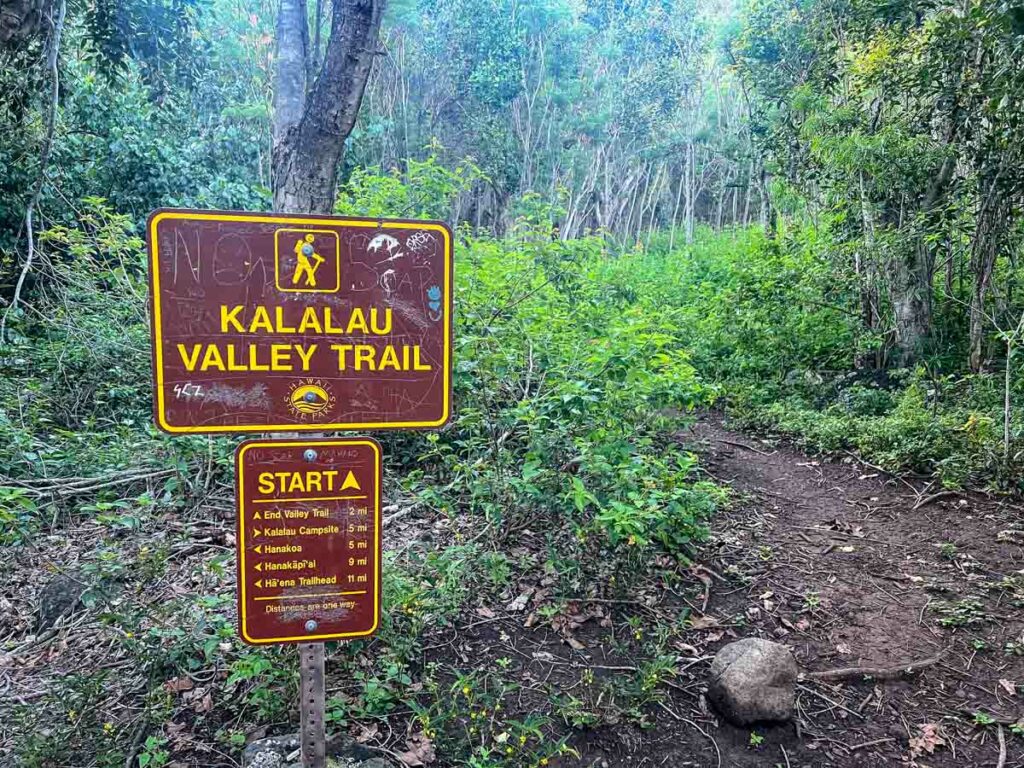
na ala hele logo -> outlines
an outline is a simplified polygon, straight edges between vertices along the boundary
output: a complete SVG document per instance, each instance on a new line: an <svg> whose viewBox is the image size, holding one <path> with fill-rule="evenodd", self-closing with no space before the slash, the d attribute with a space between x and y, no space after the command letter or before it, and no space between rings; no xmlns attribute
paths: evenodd
<svg viewBox="0 0 1024 768"><path fill-rule="evenodd" d="M316 421L326 417L336 403L336 399L328 382L318 378L304 378L292 383L286 396L287 405L293 415L303 420Z"/></svg>

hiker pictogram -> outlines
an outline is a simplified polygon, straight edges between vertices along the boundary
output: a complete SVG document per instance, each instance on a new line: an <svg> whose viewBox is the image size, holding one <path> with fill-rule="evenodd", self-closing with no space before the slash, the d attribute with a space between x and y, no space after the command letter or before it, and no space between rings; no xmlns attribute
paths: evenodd
<svg viewBox="0 0 1024 768"><path fill-rule="evenodd" d="M307 234L297 241L294 247L297 262L292 277L292 285L298 285L304 279L301 285L312 288L316 288L316 271L327 260L314 249L314 234Z"/></svg>
<svg viewBox="0 0 1024 768"><path fill-rule="evenodd" d="M275 253L276 287L283 292L308 293L333 293L340 289L340 253L339 240L336 232L324 230L283 228L275 231Z"/></svg>

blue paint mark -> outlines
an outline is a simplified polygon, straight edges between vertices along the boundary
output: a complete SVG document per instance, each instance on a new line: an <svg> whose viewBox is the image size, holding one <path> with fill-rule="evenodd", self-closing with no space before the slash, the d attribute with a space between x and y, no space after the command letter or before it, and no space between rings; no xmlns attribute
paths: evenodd
<svg viewBox="0 0 1024 768"><path fill-rule="evenodd" d="M438 286L434 285L429 287L426 292L428 300L429 315L430 319L436 322L442 317L442 291Z"/></svg>

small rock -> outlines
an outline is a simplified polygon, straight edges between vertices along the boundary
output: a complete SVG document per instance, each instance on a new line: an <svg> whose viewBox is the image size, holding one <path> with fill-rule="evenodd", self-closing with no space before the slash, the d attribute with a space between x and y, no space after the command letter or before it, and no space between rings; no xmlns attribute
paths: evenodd
<svg viewBox="0 0 1024 768"><path fill-rule="evenodd" d="M269 737L257 740L247 745L243 751L242 760L243 768L284 768L289 765L288 756L301 748L298 736L290 735L288 736Z"/></svg>
<svg viewBox="0 0 1024 768"><path fill-rule="evenodd" d="M798 673L796 661L786 646L759 638L748 638L725 645L716 655L711 666L707 698L726 719L738 726L744 726L761 721L786 721L792 718L794 710L795 684Z"/></svg>
<svg viewBox="0 0 1024 768"><path fill-rule="evenodd" d="M242 756L242 768L302 768L300 752L301 747L298 734L270 737L257 740L246 746ZM391 764L341 733L328 738L327 751L329 768L392 768ZM288 760L294 754L294 759Z"/></svg>
<svg viewBox="0 0 1024 768"><path fill-rule="evenodd" d="M85 583L77 573L66 573L62 572L57 574L45 584L40 592L38 600L38 615L39 619L38 628L41 631L49 628L59 619L74 612L80 605L81 598L85 591Z"/></svg>

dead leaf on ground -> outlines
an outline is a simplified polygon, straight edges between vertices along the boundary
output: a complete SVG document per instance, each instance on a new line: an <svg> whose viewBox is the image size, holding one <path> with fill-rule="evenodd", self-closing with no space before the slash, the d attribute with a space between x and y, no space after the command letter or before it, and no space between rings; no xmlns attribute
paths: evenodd
<svg viewBox="0 0 1024 768"><path fill-rule="evenodd" d="M492 619L496 618L496 613L491 609L485 606L481 606L476 609L476 613L483 618L488 619Z"/></svg>
<svg viewBox="0 0 1024 768"><path fill-rule="evenodd" d="M720 626L720 622L718 618L708 615L704 615L700 616L691 616L689 628L695 630L701 630L713 628Z"/></svg>
<svg viewBox="0 0 1024 768"><path fill-rule="evenodd" d="M171 679L165 682L164 685L165 689L171 692L178 693L190 690L194 687L194 683L190 677L186 676L183 676Z"/></svg>
<svg viewBox="0 0 1024 768"><path fill-rule="evenodd" d="M942 738L939 725L931 723L927 723L919 726L919 735L909 739L909 745L912 759L918 757L925 753L929 754L933 754L935 749L946 744L945 740Z"/></svg>
<svg viewBox="0 0 1024 768"><path fill-rule="evenodd" d="M577 639L571 635L566 635L564 638L567 644L575 650L581 651L586 649L587 646Z"/></svg>
<svg viewBox="0 0 1024 768"><path fill-rule="evenodd" d="M507 606L507 610L511 612L518 612L524 610L528 603L530 598L534 592L533 588L523 592L518 596Z"/></svg>
<svg viewBox="0 0 1024 768"><path fill-rule="evenodd" d="M431 740L421 732L409 736L406 743L407 751L398 754L398 758L403 764L412 768L428 765L436 760L436 754Z"/></svg>
<svg viewBox="0 0 1024 768"><path fill-rule="evenodd" d="M203 713L211 711L213 708L213 702L211 693L207 692L202 698L194 703L193 706L194 711L198 713Z"/></svg>
<svg viewBox="0 0 1024 768"><path fill-rule="evenodd" d="M379 726L375 723L372 724L360 726L360 731L355 737L355 741L358 743L366 743L377 738L379 731Z"/></svg>
<svg viewBox="0 0 1024 768"><path fill-rule="evenodd" d="M1016 685L1014 682L1007 679L999 679L999 684L1009 695L1014 696L1016 693Z"/></svg>

